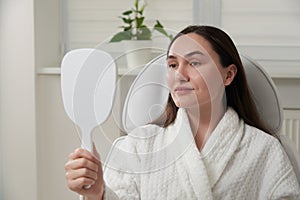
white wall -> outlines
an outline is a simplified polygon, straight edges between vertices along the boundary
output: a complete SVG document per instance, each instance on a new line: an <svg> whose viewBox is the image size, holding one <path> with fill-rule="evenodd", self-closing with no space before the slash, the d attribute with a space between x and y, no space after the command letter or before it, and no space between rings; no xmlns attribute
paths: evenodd
<svg viewBox="0 0 300 200"><path fill-rule="evenodd" d="M68 190L65 179L64 164L66 163L68 156L75 148L80 147L80 139L76 135L76 128L66 115L62 106L62 99L60 93L60 76L36 76L36 126L37 170L37 196L38 200L71 199L78 199L78 195ZM62 10L63 0L34 0L34 7L35 51L35 66L37 70L46 67L59 67L63 53L62 39L63 35L62 18Z"/></svg>
<svg viewBox="0 0 300 200"><path fill-rule="evenodd" d="M287 78L300 78L300 28L299 24L300 18L300 0L263 0L265 1L255 0L250 1L246 0L222 0L222 11L220 16L222 22L221 27L227 31L232 37L242 53L246 54L254 59L259 63L274 77L282 78L283 76Z"/></svg>
<svg viewBox="0 0 300 200"><path fill-rule="evenodd" d="M34 5L34 0L2 0L0 6L0 87L0 126L1 142L0 146L2 155L2 169L1 173L2 185L2 190L0 199L7 200L19 200L24 199L37 200L37 172L35 122L35 78L34 35L34 17L33 13Z"/></svg>
<svg viewBox="0 0 300 200"><path fill-rule="evenodd" d="M41 75L37 77L37 134L37 144L38 153L37 151L38 165L38 199L41 200L68 199L78 199L78 195L68 190L65 179L64 165L67 160L69 154L76 148L80 147L80 139L77 133L76 128L64 112L61 95L60 86L60 77L52 75L46 76Z"/></svg>

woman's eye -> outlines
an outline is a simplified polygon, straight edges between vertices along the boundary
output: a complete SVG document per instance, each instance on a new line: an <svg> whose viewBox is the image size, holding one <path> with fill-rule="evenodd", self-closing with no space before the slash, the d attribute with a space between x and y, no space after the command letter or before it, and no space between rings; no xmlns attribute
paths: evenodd
<svg viewBox="0 0 300 200"><path fill-rule="evenodd" d="M173 68L177 67L176 66L176 64L175 63L172 63L168 64L168 67Z"/></svg>
<svg viewBox="0 0 300 200"><path fill-rule="evenodd" d="M201 63L197 61L193 61L189 63L191 64L189 65L196 67L201 65Z"/></svg>

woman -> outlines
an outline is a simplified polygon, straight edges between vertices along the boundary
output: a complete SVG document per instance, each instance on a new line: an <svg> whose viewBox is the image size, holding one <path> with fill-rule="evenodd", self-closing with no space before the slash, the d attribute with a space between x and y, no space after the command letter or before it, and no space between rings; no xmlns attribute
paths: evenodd
<svg viewBox="0 0 300 200"><path fill-rule="evenodd" d="M228 35L219 29L208 26L189 26L179 33L170 44L167 55L168 70L167 78L170 91L170 95L165 112L165 120L160 126L152 124L137 128L117 143L112 150L103 176L102 166L98 159L86 150L78 149L70 155L65 167L68 186L71 190L83 195L88 199L234 199L279 199L283 198L300 199L300 190L292 167L279 141L260 121L248 88L241 60L234 44ZM85 189L83 185L91 185L90 189Z"/></svg>

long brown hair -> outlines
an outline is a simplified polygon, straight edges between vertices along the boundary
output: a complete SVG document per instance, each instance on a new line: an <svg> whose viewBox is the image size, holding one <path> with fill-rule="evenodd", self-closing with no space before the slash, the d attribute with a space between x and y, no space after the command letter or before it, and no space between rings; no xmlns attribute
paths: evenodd
<svg viewBox="0 0 300 200"><path fill-rule="evenodd" d="M262 130L271 135L278 138L260 119L252 96L247 83L244 68L238 52L233 42L229 36L223 31L215 27L209 26L198 26L195 25L187 27L175 36L169 46L167 54L169 54L169 50L175 40L182 35L190 33L195 33L201 36L207 40L211 45L213 49L219 56L220 61L221 65L225 68L232 64L236 65L237 69L237 73L234 79L231 84L225 87L227 105L233 108L237 112L238 116L244 120L247 124L255 127ZM175 104L170 94L169 96L167 106L166 106L164 115L165 117L163 124L160 125L163 127L167 127L175 121L177 114L178 108Z"/></svg>

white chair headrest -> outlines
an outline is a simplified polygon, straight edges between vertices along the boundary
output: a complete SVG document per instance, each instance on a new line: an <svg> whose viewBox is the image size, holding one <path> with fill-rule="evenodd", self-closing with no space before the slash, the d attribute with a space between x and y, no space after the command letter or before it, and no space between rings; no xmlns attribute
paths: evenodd
<svg viewBox="0 0 300 200"><path fill-rule="evenodd" d="M275 133L279 133L283 120L283 116L282 112L283 112L277 90L273 81L264 69L252 59L242 54L241 57L249 87L254 99L261 120Z"/></svg>

